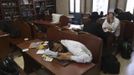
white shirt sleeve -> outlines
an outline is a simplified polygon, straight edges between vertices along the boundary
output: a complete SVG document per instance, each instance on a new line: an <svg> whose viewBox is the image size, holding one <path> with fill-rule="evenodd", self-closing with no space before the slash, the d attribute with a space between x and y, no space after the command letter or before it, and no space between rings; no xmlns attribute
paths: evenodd
<svg viewBox="0 0 134 75"><path fill-rule="evenodd" d="M107 30L108 26L107 20L105 20L102 26L102 28L104 32L108 32L108 28Z"/></svg>
<svg viewBox="0 0 134 75"><path fill-rule="evenodd" d="M114 19L114 23L111 24L113 24L112 27L112 32L115 32L117 28L118 26L119 28L119 23L120 23L119 19L115 18Z"/></svg>
<svg viewBox="0 0 134 75"><path fill-rule="evenodd" d="M120 25L118 25L117 29L116 27L115 35L117 38L120 34Z"/></svg>
<svg viewBox="0 0 134 75"><path fill-rule="evenodd" d="M92 54L91 54L90 50L87 49L86 46L85 47L82 43L72 40L61 40L61 42L68 50L70 52L73 54L70 58L71 60L79 63L87 63L91 62L92 58Z"/></svg>
<svg viewBox="0 0 134 75"><path fill-rule="evenodd" d="M88 63L92 61L92 56L90 56L87 54L80 54L82 55L75 56L71 56L71 58L70 59L76 62L81 63Z"/></svg>
<svg viewBox="0 0 134 75"><path fill-rule="evenodd" d="M52 51L48 49L44 51L44 54L49 56L55 58L58 56L58 52L56 52Z"/></svg>

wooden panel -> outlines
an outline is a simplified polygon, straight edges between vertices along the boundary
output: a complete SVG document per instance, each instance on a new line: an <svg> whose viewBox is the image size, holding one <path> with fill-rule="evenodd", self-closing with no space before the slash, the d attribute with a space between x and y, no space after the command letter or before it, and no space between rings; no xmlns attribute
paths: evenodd
<svg viewBox="0 0 134 75"><path fill-rule="evenodd" d="M10 50L9 46L9 42L8 42L6 37L0 37L0 58L2 58L6 56L7 54L8 56L8 52L9 54L11 50Z"/></svg>

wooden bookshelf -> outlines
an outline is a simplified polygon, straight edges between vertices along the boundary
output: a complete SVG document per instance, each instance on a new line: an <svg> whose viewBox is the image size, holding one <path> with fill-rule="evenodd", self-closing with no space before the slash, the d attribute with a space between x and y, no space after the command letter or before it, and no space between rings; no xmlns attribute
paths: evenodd
<svg viewBox="0 0 134 75"><path fill-rule="evenodd" d="M35 14L38 15L44 14L44 12L46 9L45 5L46 1L44 0L35 0L34 3Z"/></svg>
<svg viewBox="0 0 134 75"><path fill-rule="evenodd" d="M49 15L56 12L56 0L35 0L34 3L34 7L36 11L35 10L36 15L42 14L47 15Z"/></svg>
<svg viewBox="0 0 134 75"><path fill-rule="evenodd" d="M3 19L7 20L11 20L20 16L19 11L18 0L0 0L0 9L1 13L0 11L0 17Z"/></svg>
<svg viewBox="0 0 134 75"><path fill-rule="evenodd" d="M51 14L56 12L56 0L46 0L46 8L49 12Z"/></svg>
<svg viewBox="0 0 134 75"><path fill-rule="evenodd" d="M32 18L36 17L40 15L51 15L51 14L56 12L56 0L0 0L0 20L2 19L11 20L15 18L20 17L27 19L28 18Z"/></svg>
<svg viewBox="0 0 134 75"><path fill-rule="evenodd" d="M19 0L19 6L21 17L27 19L27 18L31 18L35 15L34 12L33 4L33 0Z"/></svg>

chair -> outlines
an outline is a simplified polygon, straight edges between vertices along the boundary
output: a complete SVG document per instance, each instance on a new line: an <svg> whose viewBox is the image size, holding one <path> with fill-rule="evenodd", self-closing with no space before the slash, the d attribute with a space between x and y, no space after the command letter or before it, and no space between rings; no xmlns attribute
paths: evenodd
<svg viewBox="0 0 134 75"><path fill-rule="evenodd" d="M91 17L92 21L96 21L99 17L98 12L92 12Z"/></svg>
<svg viewBox="0 0 134 75"><path fill-rule="evenodd" d="M71 22L72 24L81 25L82 23L82 17L81 13L73 13L74 19L73 17Z"/></svg>
<svg viewBox="0 0 134 75"><path fill-rule="evenodd" d="M124 40L122 41L127 41L132 42L133 37L134 33L134 23L126 20L122 20L124 21L121 21L121 30L120 39Z"/></svg>
<svg viewBox="0 0 134 75"><path fill-rule="evenodd" d="M60 17L59 24L58 26L62 27L63 26L68 26L69 20L69 18L68 17L63 15L63 16Z"/></svg>

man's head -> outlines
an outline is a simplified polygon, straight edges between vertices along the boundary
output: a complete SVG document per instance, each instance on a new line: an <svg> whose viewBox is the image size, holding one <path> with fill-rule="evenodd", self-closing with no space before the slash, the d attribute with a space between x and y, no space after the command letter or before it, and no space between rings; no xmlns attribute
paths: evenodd
<svg viewBox="0 0 134 75"><path fill-rule="evenodd" d="M50 49L51 50L57 52L66 52L68 50L60 43L62 42L56 41L49 41L48 45Z"/></svg>
<svg viewBox="0 0 134 75"><path fill-rule="evenodd" d="M107 19L108 23L112 23L114 19L114 13L110 12L107 14Z"/></svg>

